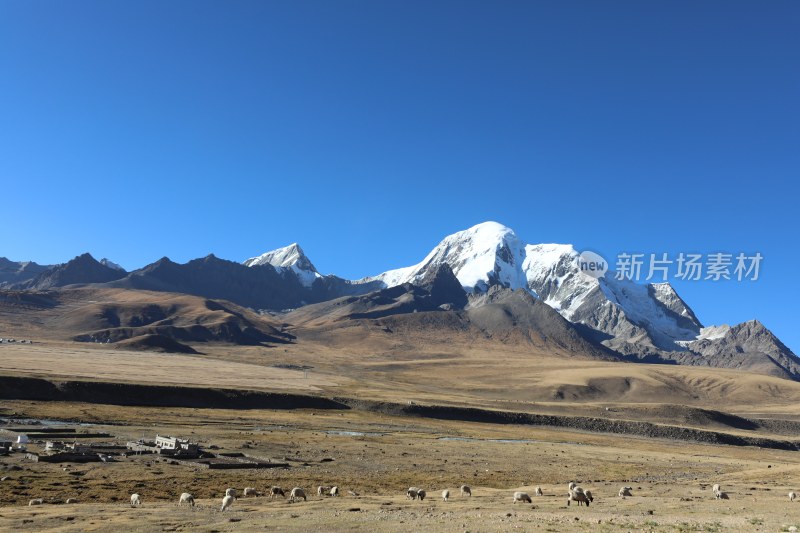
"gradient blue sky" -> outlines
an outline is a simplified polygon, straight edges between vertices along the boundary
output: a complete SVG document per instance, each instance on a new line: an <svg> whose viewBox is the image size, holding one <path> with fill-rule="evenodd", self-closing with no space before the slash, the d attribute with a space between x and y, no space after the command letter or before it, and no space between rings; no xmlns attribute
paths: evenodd
<svg viewBox="0 0 800 533"><path fill-rule="evenodd" d="M1 0L0 5L0 256L44 263L63 262L85 250L135 269L166 255L181 262L210 253L237 261L297 240L322 272L355 278L418 262L445 235L491 219L510 226L527 242L567 242L611 256L621 252L761 252L765 257L758 283L679 283L675 286L706 324L760 319L796 351L800 351L797 222L800 151L800 3L793 1L616 2L200 1L114 2Z"/></svg>

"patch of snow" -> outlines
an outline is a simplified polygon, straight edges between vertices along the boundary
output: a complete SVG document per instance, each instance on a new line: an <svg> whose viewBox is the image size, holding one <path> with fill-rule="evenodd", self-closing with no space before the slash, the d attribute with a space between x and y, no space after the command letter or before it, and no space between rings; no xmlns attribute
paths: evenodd
<svg viewBox="0 0 800 533"><path fill-rule="evenodd" d="M709 340L709 341L721 339L730 331L731 327L726 324L718 326L710 326L701 328L699 333L694 339L679 341L676 343L683 347L687 347L694 342L704 340Z"/></svg>
<svg viewBox="0 0 800 533"><path fill-rule="evenodd" d="M98 262L107 267L124 272L125 272L125 269L118 264L106 258L103 258Z"/></svg>

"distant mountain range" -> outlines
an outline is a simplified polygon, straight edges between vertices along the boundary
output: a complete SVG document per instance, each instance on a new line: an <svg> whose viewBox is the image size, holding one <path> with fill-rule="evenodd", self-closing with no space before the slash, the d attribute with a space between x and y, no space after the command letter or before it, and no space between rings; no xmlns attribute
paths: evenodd
<svg viewBox="0 0 800 533"><path fill-rule="evenodd" d="M557 345L604 357L617 357L628 360L744 369L800 380L800 360L757 319L737 325L705 327L669 283L642 284L608 275L597 279L581 274L576 261L580 253L567 244L524 244L510 228L488 221L447 237L418 264L351 281L334 275L321 275L297 243L236 263L210 255L181 265L166 258L129 273L107 259L97 261L86 253L62 265L44 266L29 262L19 264L0 257L0 289L36 291L89 284L111 288L171 292L230 301L258 311L288 312L287 316L305 322L334 317L344 320L366 319L420 312L456 313L459 324L482 328L490 334L514 328L556 341Z"/></svg>

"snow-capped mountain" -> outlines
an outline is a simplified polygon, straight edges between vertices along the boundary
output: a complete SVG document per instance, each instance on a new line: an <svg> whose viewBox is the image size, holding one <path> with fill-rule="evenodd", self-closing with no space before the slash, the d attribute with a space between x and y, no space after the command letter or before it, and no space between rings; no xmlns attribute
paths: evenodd
<svg viewBox="0 0 800 533"><path fill-rule="evenodd" d="M600 279L583 274L579 266L580 253L570 244L524 244L511 229L495 222L486 222L447 237L417 265L389 271L379 275L358 280L352 283L378 283L386 287L408 282L415 283L443 264L449 264L462 286L473 296L471 306L481 306L488 287L498 286L526 290L583 330L586 335L630 359L748 369L795 379L800 379L800 360L759 322L748 322L731 327L727 325L704 327L693 311L669 283L642 284L626 279L618 279L612 270Z"/></svg>
<svg viewBox="0 0 800 533"><path fill-rule="evenodd" d="M484 292L489 286L498 284L511 288L519 288L527 285L521 266L524 259L524 246L511 229L495 222L486 222L447 237L424 258L419 264L409 267L392 270L373 277L364 278L358 282L381 281L388 287L408 283L414 283L428 272L445 263L449 265L464 288L470 292L477 291Z"/></svg>
<svg viewBox="0 0 800 533"><path fill-rule="evenodd" d="M472 294L485 292L489 286L500 285L513 289L524 288L556 310L569 321L586 325L598 332L608 345L617 349L622 342L664 350L682 349L675 341L696 340L702 326L692 311L668 283L643 285L627 280L618 280L611 274L598 279L583 274L578 267L579 252L569 244L541 244L525 245L511 229L496 222L486 222L448 236L417 265L389 271L376 276L365 278L357 282L379 281L388 287L408 282L413 283L441 264L448 264L464 288Z"/></svg>
<svg viewBox="0 0 800 533"><path fill-rule="evenodd" d="M249 266L253 266L269 264L276 268L279 272L286 269L290 270L296 274L300 282L306 287L311 287L316 279L322 277L297 243L268 252L256 257L251 258L244 261L244 265Z"/></svg>
<svg viewBox="0 0 800 533"><path fill-rule="evenodd" d="M578 252L570 245L535 245L527 247L528 288L536 292L543 301L556 309L571 322L583 324L602 334L606 345L627 352L651 348L663 350L682 349L678 342L693 340L699 335L702 325L688 306L668 283L641 284L626 279L620 280L611 272L598 279L583 274L577 266Z"/></svg>
<svg viewBox="0 0 800 533"><path fill-rule="evenodd" d="M429 273L444 264L449 265L459 281L472 298L471 306L482 306L487 288L495 286L526 290L562 315L565 319L582 328L586 335L625 356L635 360L678 362L684 364L745 368L796 379L800 376L800 360L764 327L748 327L747 323L732 327L718 326L704 327L693 311L669 283L640 284L626 279L619 280L611 270L604 277L596 278L584 274L579 267L580 252L568 244L526 244L509 228L495 222L485 222L446 237L418 264L355 281L353 285L370 282L389 287L404 283L417 283Z"/></svg>

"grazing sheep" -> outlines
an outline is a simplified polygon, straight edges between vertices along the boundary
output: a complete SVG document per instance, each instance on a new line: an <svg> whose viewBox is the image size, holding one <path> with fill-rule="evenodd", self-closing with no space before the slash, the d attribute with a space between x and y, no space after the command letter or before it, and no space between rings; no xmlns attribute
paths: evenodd
<svg viewBox="0 0 800 533"><path fill-rule="evenodd" d="M339 490L338 486L332 486L329 492L330 494L330 496L335 497L339 496Z"/></svg>
<svg viewBox="0 0 800 533"><path fill-rule="evenodd" d="M470 487L466 485L462 485L460 488L460 492L461 496L470 496L472 495Z"/></svg>
<svg viewBox="0 0 800 533"><path fill-rule="evenodd" d="M618 496L622 498L628 497L632 497L632 492L631 494L632 487L627 486L623 486L618 492Z"/></svg>
<svg viewBox="0 0 800 533"><path fill-rule="evenodd" d="M442 498L443 501L446 502L448 501L450 494L449 490L445 489L446 490L443 490L441 494Z"/></svg>
<svg viewBox="0 0 800 533"><path fill-rule="evenodd" d="M407 489L406 494L407 498L413 500L417 499L419 488L415 487L411 487Z"/></svg>
<svg viewBox="0 0 800 533"><path fill-rule="evenodd" d="M585 490L584 493L589 502L593 502L593 498L592 494L590 490ZM588 507L588 502L587 505Z"/></svg>
<svg viewBox="0 0 800 533"><path fill-rule="evenodd" d="M419 489L417 492L417 496L420 501L422 501L425 499L426 495L426 491L422 489Z"/></svg>
<svg viewBox="0 0 800 533"><path fill-rule="evenodd" d="M788 497L789 497L789 501L792 502L797 498L797 494L794 492L789 492Z"/></svg>
<svg viewBox="0 0 800 533"><path fill-rule="evenodd" d="M37 505L41 505L45 502L44 501L42 498L38 498L36 499L32 499L30 500L28 505L31 506Z"/></svg>
<svg viewBox="0 0 800 533"><path fill-rule="evenodd" d="M543 496L543 492L541 488L542 487L537 486L535 489L535 495L538 496Z"/></svg>
<svg viewBox="0 0 800 533"><path fill-rule="evenodd" d="M226 495L222 500L222 505L220 511L223 512L227 509L231 507L235 500L235 496L231 495Z"/></svg>
<svg viewBox="0 0 800 533"><path fill-rule="evenodd" d="M348 494L351 496L356 497L360 495L356 492L352 490L348 490Z"/></svg>
<svg viewBox="0 0 800 533"><path fill-rule="evenodd" d="M254 496L258 496L259 494L257 490L255 488L251 487L245 487L243 491L243 497L250 496L250 495Z"/></svg>
<svg viewBox="0 0 800 533"><path fill-rule="evenodd" d="M194 496L190 493L185 492L180 495L178 504L179 506L185 503L186 503L190 504L193 508L195 505Z"/></svg>
<svg viewBox="0 0 800 533"><path fill-rule="evenodd" d="M322 486L318 486L317 494L321 497L321 496L325 495L329 492L330 488L331 487Z"/></svg>
<svg viewBox="0 0 800 533"><path fill-rule="evenodd" d="M530 496L525 492L521 492L517 491L519 492L514 492L513 497L513 502L514 504L518 502L518 501L523 502L532 503L532 500Z"/></svg>
<svg viewBox="0 0 800 533"><path fill-rule="evenodd" d="M570 491L569 496L567 502L568 507L572 501L578 502L579 506L585 503L587 508L592 500L590 499L591 493L587 496L586 492L585 492L579 487L575 487Z"/></svg>
<svg viewBox="0 0 800 533"><path fill-rule="evenodd" d="M303 489L298 487L296 487L291 490L289 500L291 503L301 498L305 501L307 501L306 495Z"/></svg>
<svg viewBox="0 0 800 533"><path fill-rule="evenodd" d="M232 488L228 488L225 492L225 496L231 496L235 498L237 496L237 492L236 489Z"/></svg>
<svg viewBox="0 0 800 533"><path fill-rule="evenodd" d="M138 493L135 493L131 495L130 499L130 503L131 507L136 506L141 506L142 502L141 497Z"/></svg>
<svg viewBox="0 0 800 533"><path fill-rule="evenodd" d="M284 490L281 487L277 486L273 486L270 490L270 498L271 500L278 496L286 497Z"/></svg>
<svg viewBox="0 0 800 533"><path fill-rule="evenodd" d="M717 493L715 492L720 492L721 490L720 484L714 484L712 487L712 492Z"/></svg>
<svg viewBox="0 0 800 533"><path fill-rule="evenodd" d="M717 499L723 499L728 500L729 498L728 494L725 492L720 491L716 491L714 492L716 500Z"/></svg>

